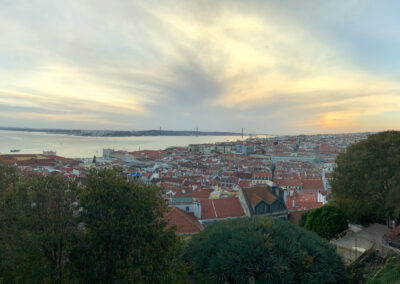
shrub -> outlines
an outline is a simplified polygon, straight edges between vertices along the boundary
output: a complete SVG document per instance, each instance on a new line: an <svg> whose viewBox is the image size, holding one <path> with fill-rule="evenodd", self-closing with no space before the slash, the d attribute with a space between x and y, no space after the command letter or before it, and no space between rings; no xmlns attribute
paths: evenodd
<svg viewBox="0 0 400 284"><path fill-rule="evenodd" d="M336 237L340 237L348 228L348 223L347 218L343 211L337 207L328 205L323 205L325 206L308 211L302 215L302 217L299 223L300 226L308 230L312 231L316 233L320 236L328 240Z"/></svg>
<svg viewBox="0 0 400 284"><path fill-rule="evenodd" d="M327 242L316 235L281 220L258 217L252 217L219 222L209 225L199 234L193 238L186 248L185 259L193 265L193 274L199 279L213 283L247 283L251 282L260 283L343 283L345 279L345 269L340 257L336 253L334 248Z"/></svg>

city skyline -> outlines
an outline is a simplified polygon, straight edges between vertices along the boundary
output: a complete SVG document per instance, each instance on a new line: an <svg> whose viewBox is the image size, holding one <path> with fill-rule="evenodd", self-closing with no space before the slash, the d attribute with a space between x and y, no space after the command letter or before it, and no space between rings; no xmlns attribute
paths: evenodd
<svg viewBox="0 0 400 284"><path fill-rule="evenodd" d="M205 131L225 131L240 132L242 127L249 133L299 134L363 132L397 129L400 124L400 55L399 20L396 12L400 7L400 3L393 1L292 1L283 3L279 1L184 1L119 1L115 3L104 1L66 1L61 4L53 1L0 1L0 126L43 128L132 130L157 129L189 130L198 128Z"/></svg>

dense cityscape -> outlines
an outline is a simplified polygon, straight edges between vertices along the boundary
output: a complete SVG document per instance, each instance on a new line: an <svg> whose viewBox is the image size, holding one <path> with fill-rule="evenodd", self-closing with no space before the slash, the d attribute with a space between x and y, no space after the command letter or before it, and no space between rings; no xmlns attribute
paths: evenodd
<svg viewBox="0 0 400 284"><path fill-rule="evenodd" d="M260 284L400 284L400 1L352 0L319 1L241 0L196 1L166 0L162 1L130 0L36 1L7 0L0 3L0 283L55 283Z"/></svg>
<svg viewBox="0 0 400 284"><path fill-rule="evenodd" d="M89 158L69 158L58 156L54 150L35 154L18 154L19 149L10 149L14 153L0 155L0 164L10 168L0 168L0 181L10 183L0 196L7 208L4 212L20 210L7 200L7 187L16 198L26 182L32 198L31 207L48 198L43 204L46 214L61 214L59 206L68 208L71 215L64 216L76 226L71 234L86 247L85 234L96 231L96 227L88 230L85 222L79 222L80 218L84 218L88 202L94 204L93 210L102 216L100 226L107 224L107 218L113 218L115 210L130 213L109 224L108 231L101 230L94 240L94 246L104 233L111 233L110 238L136 238L128 233L112 233L114 226L125 226L125 221L132 224L126 228L130 230L141 224L136 220L139 208L148 214L150 208L142 207L134 201L125 204L123 195L143 191L137 196L146 204L159 196L163 201L151 210L159 210L164 232L158 231L158 239L171 233L177 236L169 245L178 245L182 239L186 244L183 248L187 261L185 265L205 265L195 259L204 253L207 260L215 254L212 249L207 252L201 246L201 239L208 239L213 231L231 234L230 241L238 234L242 239L239 243L253 241L251 235L262 230L267 230L257 237L267 238L264 249L274 246L277 254L290 254L290 248L282 241L281 234L292 234L288 241L307 246L306 241L322 249L319 262L331 262L332 282L338 283L348 279L354 282L363 272L364 282L371 278L368 273L376 275L388 263L396 262L399 258L392 253L400 253L400 228L398 218L387 218L384 225L379 209L376 214L380 219L376 219L369 213L368 226L356 225L364 222L360 217L364 210L366 200L374 202L374 198L364 199L356 210L356 216L346 215L331 202L333 174L343 175L343 159L339 171L334 170L338 167L338 157L352 156L359 146L382 135L392 135L392 131L378 134L368 133L256 137L251 137L233 142L191 144L186 147L169 147L163 150L149 150L129 151L118 149L103 149L102 155ZM50 259L68 253L75 266L90 253L95 253L95 246L85 253L74 254L75 247L63 251L47 253ZM226 271L213 273L207 271L207 266L197 269L207 277L219 277L227 271L220 262L215 266ZM113 279L110 273L95 275L85 273L77 279ZM299 227L316 232L319 236L329 241L332 246L315 235L306 236L304 231L292 231ZM12 181L12 168L16 169L22 179L19 185ZM241 235L240 226L251 226L258 223L255 228L248 228L250 235ZM242 253L244 249L233 245L228 248L234 255ZM48 229L39 227L43 216L41 212L32 226L39 226L38 232ZM184 282L191 278L197 279L196 274L186 272L181 275ZM11 234L15 237L13 231L8 232L8 217L4 217L4 235ZM53 268L60 271L68 268L66 259ZM266 269L262 277L270 277L280 269ZM247 275L234 277L245 282L253 275L250 269ZM396 279L397 269L387 271L385 275ZM345 204L340 205L348 212L357 207L356 200L348 209ZM90 198L83 201L73 194L84 196L86 191ZM180 275L180 269L170 268L172 275ZM115 173L119 176L106 181L105 176ZM273 240L269 238L270 233L282 231ZM151 277L165 277L161 273L149 273ZM52 234L46 233L44 249L48 238L53 239ZM50 191L43 196L43 189L50 185ZM103 194L103 207L96 201ZM343 198L336 187L336 198ZM347 276L345 276L343 264L347 264ZM289 276L282 277L280 281L286 282ZM180 244L173 253L180 253ZM130 190L121 192L119 186ZM398 190L394 186L392 193L397 194ZM54 243L54 250L62 249ZM169 261L176 261L180 258L176 256ZM63 240L56 236L55 243ZM345 196L350 193L345 186ZM48 185L40 185L41 179ZM355 224L348 224L349 220L354 220ZM54 199L56 208L51 209ZM17 274L21 273L21 269L15 269ZM199 246L194 252L189 249ZM7 242L2 248L9 248ZM214 240L207 246L216 244ZM394 198L393 205L398 207ZM72 194L72 199L65 194ZM352 183L354 172L350 177ZM269 255L264 251L261 255Z"/></svg>
<svg viewBox="0 0 400 284"><path fill-rule="evenodd" d="M320 207L329 201L330 184L337 154L344 153L349 145L367 138L368 133L358 133L356 134L321 135L308 136L304 135L266 138L249 138L242 141L211 144L192 144L187 147L173 147L162 150L145 150L130 152L114 149L103 149L103 156L86 159L71 159L58 156L53 151L45 151L41 154L12 154L0 156L0 160L8 164L16 165L24 174L29 176L52 173L56 173L85 184L85 179L89 171L94 168L118 168L130 179L137 180L149 185L153 184L162 188L170 205L177 208L169 213L170 223L178 226L178 233L187 234L197 233L209 222L230 218L257 215L268 215L294 219L299 217L295 213ZM259 188L255 195L249 188Z"/></svg>

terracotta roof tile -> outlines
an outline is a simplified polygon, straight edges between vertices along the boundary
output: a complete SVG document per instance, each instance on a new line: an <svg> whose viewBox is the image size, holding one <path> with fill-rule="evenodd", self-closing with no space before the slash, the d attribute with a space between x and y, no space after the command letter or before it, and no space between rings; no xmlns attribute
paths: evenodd
<svg viewBox="0 0 400 284"><path fill-rule="evenodd" d="M210 189L206 188L198 188L193 190L193 189L189 187L187 187L177 190L175 196L178 197L191 197L195 199L208 199L211 192L212 192Z"/></svg>
<svg viewBox="0 0 400 284"><path fill-rule="evenodd" d="M177 233L180 234L192 234L199 233L202 229L202 227L198 220L192 215L187 213L180 209L176 207L170 207L169 211L164 215L164 220L168 223L167 227L177 226Z"/></svg>
<svg viewBox="0 0 400 284"><path fill-rule="evenodd" d="M303 179L303 190L312 190L316 191L320 190L324 190L324 186L322 180L322 179L318 178L320 179Z"/></svg>
<svg viewBox="0 0 400 284"><path fill-rule="evenodd" d="M313 209L321 207L323 204L322 202L318 202L316 195L309 193L299 193L298 194L296 190L290 190L289 193L286 198L286 206L289 211L301 211ZM290 192L293 192L293 196L290 196Z"/></svg>
<svg viewBox="0 0 400 284"><path fill-rule="evenodd" d="M260 178L269 178L273 175L272 174L271 172L254 172L253 174L253 178L259 177Z"/></svg>
<svg viewBox="0 0 400 284"><path fill-rule="evenodd" d="M202 209L201 219L205 220L210 219L217 219L233 217L240 217L245 216L245 214L238 198L236 196L231 198L209 199L200 201Z"/></svg>
<svg viewBox="0 0 400 284"><path fill-rule="evenodd" d="M302 180L293 178L291 179L285 179L280 181L279 184L281 186L293 186L300 187L301 185L301 181Z"/></svg>
<svg viewBox="0 0 400 284"><path fill-rule="evenodd" d="M261 200L265 200L268 204L272 204L277 198L270 190L267 186L256 186L252 188L245 188L243 191L246 196L247 199L252 206L255 206Z"/></svg>

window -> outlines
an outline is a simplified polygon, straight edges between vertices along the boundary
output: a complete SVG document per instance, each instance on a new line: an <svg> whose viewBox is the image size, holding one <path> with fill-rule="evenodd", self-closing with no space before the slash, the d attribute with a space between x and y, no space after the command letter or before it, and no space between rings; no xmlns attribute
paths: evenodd
<svg viewBox="0 0 400 284"><path fill-rule="evenodd" d="M185 210L187 211L185 212L189 212L190 209L189 206L186 206Z"/></svg>

